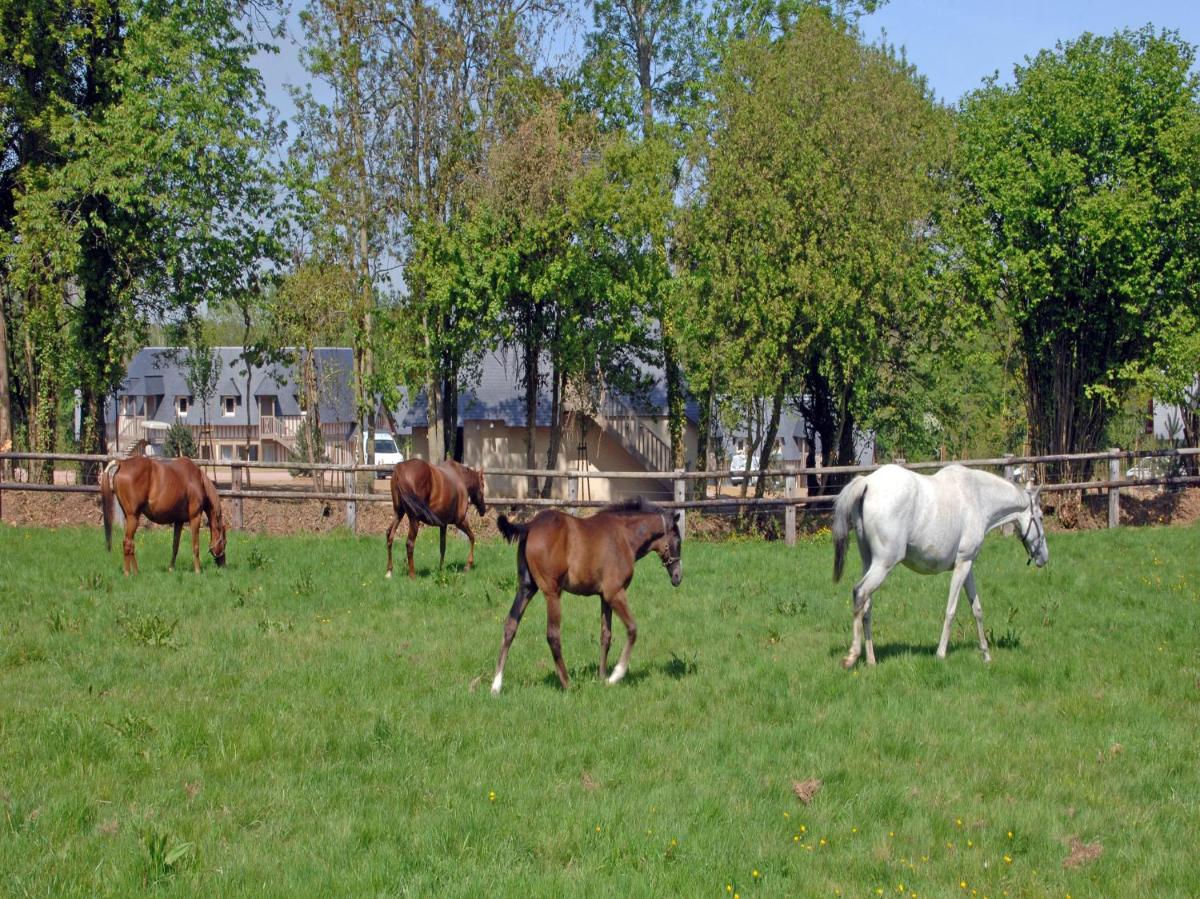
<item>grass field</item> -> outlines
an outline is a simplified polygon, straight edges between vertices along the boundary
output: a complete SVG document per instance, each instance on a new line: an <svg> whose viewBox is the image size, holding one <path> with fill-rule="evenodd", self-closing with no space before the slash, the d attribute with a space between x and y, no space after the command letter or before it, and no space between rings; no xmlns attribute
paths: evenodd
<svg viewBox="0 0 1200 899"><path fill-rule="evenodd" d="M385 581L382 537L230 538L229 568L167 574L168 531L139 534L140 577L126 581L96 530L0 529L0 895L559 896L1200 896L1200 529L1193 527L1050 535L1050 566L1033 570L1016 538L991 538L975 571L994 641L992 666L982 665L964 601L947 661L933 658L949 580L896 571L876 598L877 668L845 673L837 664L850 639L849 585L831 586L828 538L789 547L759 542L685 543L683 585L674 591L655 557L641 562L629 595L641 629L629 677L616 688L597 684L598 601L566 596L563 635L572 688L559 690L544 637L544 604L535 599L514 644L500 698L487 690L515 580L514 549L496 541L479 545L477 571L462 573L466 543L450 540L448 573L436 574L436 534L425 531L418 547L418 580ZM793 781L823 781L807 807L793 793ZM614 623L614 661L625 632Z"/></svg>

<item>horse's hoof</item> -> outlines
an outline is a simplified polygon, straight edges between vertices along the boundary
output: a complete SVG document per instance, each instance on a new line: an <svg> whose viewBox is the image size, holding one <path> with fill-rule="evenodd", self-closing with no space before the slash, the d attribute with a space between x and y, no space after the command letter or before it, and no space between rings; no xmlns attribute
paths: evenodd
<svg viewBox="0 0 1200 899"><path fill-rule="evenodd" d="M392 572L393 571L389 570L385 572L385 578L387 579L391 579L392 577Z"/></svg>
<svg viewBox="0 0 1200 899"><path fill-rule="evenodd" d="M857 660L857 656L846 656L841 661L841 665L844 669L848 670L853 667Z"/></svg>

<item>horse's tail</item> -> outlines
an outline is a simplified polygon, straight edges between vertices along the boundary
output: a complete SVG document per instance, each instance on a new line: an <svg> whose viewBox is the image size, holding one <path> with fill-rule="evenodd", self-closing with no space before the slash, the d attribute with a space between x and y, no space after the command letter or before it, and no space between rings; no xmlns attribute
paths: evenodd
<svg viewBox="0 0 1200 899"><path fill-rule="evenodd" d="M114 492L114 479L120 464L118 460L114 459L109 461L100 474L100 484L102 500L102 512L107 550L111 552Z"/></svg>
<svg viewBox="0 0 1200 899"><path fill-rule="evenodd" d="M411 520L423 522L442 528L445 524L416 493L408 482L399 484L395 492L395 498Z"/></svg>
<svg viewBox="0 0 1200 899"><path fill-rule="evenodd" d="M835 553L834 557L833 580L836 584L840 579L843 572L850 527L855 518L861 518L861 502L867 488L867 478L860 475L852 479L842 490L835 501L832 529Z"/></svg>
<svg viewBox="0 0 1200 899"><path fill-rule="evenodd" d="M505 540L510 543L524 536L528 532L529 524L514 523L505 515L501 514L497 520L497 524L500 531Z"/></svg>

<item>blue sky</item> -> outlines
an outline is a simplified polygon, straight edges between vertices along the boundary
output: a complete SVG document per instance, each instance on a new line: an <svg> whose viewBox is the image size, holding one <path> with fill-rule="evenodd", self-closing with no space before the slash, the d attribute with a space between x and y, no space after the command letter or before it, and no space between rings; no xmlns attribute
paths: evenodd
<svg viewBox="0 0 1200 899"><path fill-rule="evenodd" d="M1178 31L1185 41L1200 45L1200 0L1063 0L892 0L881 10L859 22L867 38L877 41L884 33L890 43L905 47L909 59L927 78L937 97L952 104L996 70L1004 81L1010 78L1013 65L1061 40L1072 40L1085 31L1108 35L1121 28L1137 28L1148 23ZM279 54L259 56L271 103L289 118L293 107L284 85L305 79L294 40L299 35L294 14L290 19L293 41L284 40ZM580 23L568 29L569 34L580 35Z"/></svg>
<svg viewBox="0 0 1200 899"><path fill-rule="evenodd" d="M1200 0L1071 0L891 0L881 11L861 21L864 33L873 40L885 32L890 43L905 46L909 60L926 76L936 95L952 103L997 70L1003 80L1010 80L1013 65L1061 40L1072 40L1087 30L1102 35L1151 23L1156 27L1177 30L1188 43L1200 44Z"/></svg>

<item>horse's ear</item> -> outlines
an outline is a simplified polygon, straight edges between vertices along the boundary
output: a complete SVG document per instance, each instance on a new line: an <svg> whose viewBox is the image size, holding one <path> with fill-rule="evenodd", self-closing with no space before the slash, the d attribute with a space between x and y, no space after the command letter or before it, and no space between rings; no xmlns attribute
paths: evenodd
<svg viewBox="0 0 1200 899"><path fill-rule="evenodd" d="M673 514L673 524L675 529L679 536L680 540L682 540L684 535L683 528L683 510L676 510Z"/></svg>
<svg viewBox="0 0 1200 899"><path fill-rule="evenodd" d="M1039 497L1042 490L1043 485L1038 485L1032 488L1031 498L1035 501L1037 501Z"/></svg>
<svg viewBox="0 0 1200 899"><path fill-rule="evenodd" d="M1033 493L1035 489L1035 483L1032 477L1027 480L1025 485L1027 492Z"/></svg>

